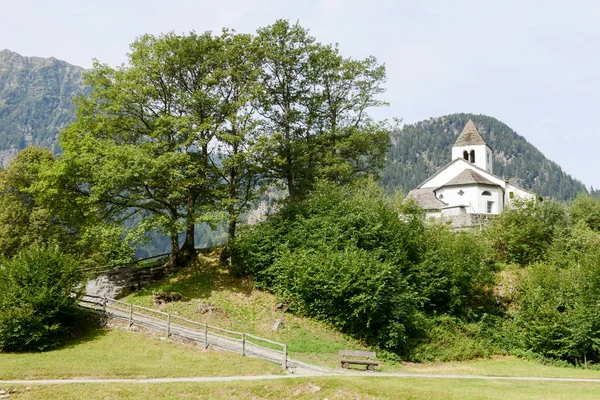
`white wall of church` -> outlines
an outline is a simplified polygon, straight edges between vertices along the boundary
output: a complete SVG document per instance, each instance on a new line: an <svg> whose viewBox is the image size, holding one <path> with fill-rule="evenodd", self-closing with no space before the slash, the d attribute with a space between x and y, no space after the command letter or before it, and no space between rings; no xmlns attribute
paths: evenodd
<svg viewBox="0 0 600 400"><path fill-rule="evenodd" d="M474 145L470 146L456 146L452 147L452 159L464 159L464 152L466 151L469 156L472 150L473 150L475 154L475 160L474 164L478 167L491 173L493 173L492 162L493 161L491 149L486 145Z"/></svg>
<svg viewBox="0 0 600 400"><path fill-rule="evenodd" d="M509 204L516 199L520 198L521 199L532 200L536 200L536 195L533 193L524 190L507 182L506 185L506 189L505 193L506 199L506 203Z"/></svg>
<svg viewBox="0 0 600 400"><path fill-rule="evenodd" d="M459 185L461 186L442 187L436 191L436 196L443 201L448 204L448 207L453 207L464 206L467 214L478 213L484 214L488 213L488 202L491 202L491 214L497 214L502 211L504 202L503 193L501 189L497 187L492 187L484 185ZM483 196L484 191L490 192L490 196Z"/></svg>
<svg viewBox="0 0 600 400"><path fill-rule="evenodd" d="M496 187L488 187L481 185L483 186L478 186L479 190L478 207L478 213L487 214L498 214L502 212L504 204L504 194L500 188ZM484 191L491 195L483 195ZM488 206L488 203L492 203Z"/></svg>

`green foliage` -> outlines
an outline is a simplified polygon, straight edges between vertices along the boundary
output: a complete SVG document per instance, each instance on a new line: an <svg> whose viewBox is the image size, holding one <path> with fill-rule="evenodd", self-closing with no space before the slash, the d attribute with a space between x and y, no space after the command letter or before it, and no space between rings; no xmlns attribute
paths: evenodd
<svg viewBox="0 0 600 400"><path fill-rule="evenodd" d="M486 336L486 330L482 323L473 323L467 324L459 319L447 316L439 316L428 321L425 338L417 343L410 351L409 359L420 362L436 361L467 360L488 357L496 353L498 349L489 336Z"/></svg>
<svg viewBox="0 0 600 400"><path fill-rule="evenodd" d="M404 351L409 338L415 337L421 318L417 310L418 295L406 278L418 256L419 239L407 233L414 229L422 229L422 219L409 217L404 221L398 218L398 213L382 196L381 191L372 182L363 187L320 183L308 197L302 201L288 204L271 219L244 232L234 244L234 266L238 273L247 273L254 277L258 285L273 291L291 304L292 309L330 322L345 332L355 334L373 344L397 351Z"/></svg>
<svg viewBox="0 0 600 400"><path fill-rule="evenodd" d="M573 363L583 363L589 360L596 361L600 359L600 235L584 225L578 225L554 243L550 251L549 262L535 263L528 272L519 289L518 308L514 317L514 322L519 328L526 347L546 357L566 360Z"/></svg>
<svg viewBox="0 0 600 400"><path fill-rule="evenodd" d="M95 265L104 263L130 260L132 251L128 244L122 240L123 232L120 226L110 225L100 220L98 215L91 209L78 201L78 193L73 193L68 184L55 179L51 173L58 164L49 150L36 147L29 147L19 152L5 170L0 171L0 256L11 257L22 249L34 244L44 244L63 248L74 254L84 255L85 263Z"/></svg>
<svg viewBox="0 0 600 400"><path fill-rule="evenodd" d="M68 231L53 219L53 215L30 193L31 188L39 180L41 171L50 168L55 159L48 150L35 147L31 147L20 152L5 170L0 171L0 255L5 257L14 255L21 249L35 243L61 243L68 239Z"/></svg>
<svg viewBox="0 0 600 400"><path fill-rule="evenodd" d="M336 47L318 44L300 25L291 26L287 21L278 21L271 26L258 30L256 35L242 35L226 30L218 37L210 33L178 35L170 33L158 36L144 35L132 44L127 64L115 69L97 62L85 80L93 89L90 98L79 98L76 122L63 132L61 139L64 155L56 171L73 178L73 185L90 206L99 208L108 223L137 216L141 221L131 238L155 231L170 237L173 260L194 253L195 224L213 221L219 210L228 212L228 235L234 239L237 221L255 197L261 183L287 180L290 198L296 195L295 187L308 188L322 176L338 181L348 181L382 167L388 139L388 128L369 119L366 114L367 108L384 104L374 98L381 92L386 70L371 57L362 61L343 58ZM183 230L186 237L181 250L178 237Z"/></svg>
<svg viewBox="0 0 600 400"><path fill-rule="evenodd" d="M74 295L80 283L80 277L76 261L56 248L35 246L23 250L11 259L5 259L0 262L0 330L0 348L4 351L43 350L54 347L63 342L70 329L73 320L77 299Z"/></svg>
<svg viewBox="0 0 600 400"><path fill-rule="evenodd" d="M575 198L579 192L587 191L583 184L564 172L557 164L549 160L538 150L505 124L490 116L460 113L448 115L419 122L394 131L391 138L392 144L387 155L388 164L383 172L383 182L389 189L410 191L451 161L451 148L468 120L472 119L488 144L494 151L493 168L496 175L510 179L512 183L530 190L544 197L565 200Z"/></svg>
<svg viewBox="0 0 600 400"><path fill-rule="evenodd" d="M414 277L415 283L420 288L420 292L426 300L424 304L425 310L431 313L454 315L464 317L472 317L478 314L495 309L495 305L490 305L490 290L494 282L495 277L494 273L495 269L490 250L481 234L470 232L451 232L449 228L433 224L427 228L427 233L424 238L426 245L422 260L415 272Z"/></svg>
<svg viewBox="0 0 600 400"><path fill-rule="evenodd" d="M588 225L592 229L596 231L600 231L600 198L581 192L573 201L568 210L575 221L582 221Z"/></svg>
<svg viewBox="0 0 600 400"><path fill-rule="evenodd" d="M559 202L553 201L536 202L516 199L511 206L505 209L503 213L493 219L487 228L487 235L496 254L496 258L503 262L525 265L541 260L546 260L549 247L556 235L568 228L570 224L570 219L565 206Z"/></svg>
<svg viewBox="0 0 600 400"><path fill-rule="evenodd" d="M292 198L307 192L318 177L340 182L352 180L374 172L383 166L385 153L389 140L389 130L384 124L376 123L369 118L367 112L369 108L386 105L376 97L384 91L385 69L374 57L358 60L342 57L337 46L321 44L297 23L293 25L284 20L278 20L272 25L258 30L256 38L257 50L261 66L260 81L262 88L258 96L260 108L259 113L263 118L262 127L267 134L260 143L266 154L263 158L271 177L286 182L289 193Z"/></svg>

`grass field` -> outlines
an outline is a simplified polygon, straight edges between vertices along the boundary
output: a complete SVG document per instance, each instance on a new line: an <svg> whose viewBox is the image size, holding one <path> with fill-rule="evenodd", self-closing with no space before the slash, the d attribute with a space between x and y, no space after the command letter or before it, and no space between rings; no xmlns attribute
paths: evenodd
<svg viewBox="0 0 600 400"><path fill-rule="evenodd" d="M21 385L13 395L12 399L95 399L101 400L138 399L392 399L544 399L597 399L600 388L600 384L590 383L555 382L490 381L459 379L386 378L374 377L331 377L272 380L199 383L113 384L91 384L36 386L26 391Z"/></svg>
<svg viewBox="0 0 600 400"><path fill-rule="evenodd" d="M0 380L29 379L90 378L150 378L173 377L282 374L281 367L275 364L230 353L214 351L205 351L199 348L164 341L159 338L140 332L129 332L119 329L96 329L88 332L69 345L53 351L25 353L0 353Z"/></svg>
<svg viewBox="0 0 600 400"><path fill-rule="evenodd" d="M162 311L173 313L189 319L214 325L224 328L249 333L287 344L290 357L323 365L332 365L332 361L330 355L334 354L336 358L333 365L337 364L337 350L342 349L359 349L364 347L358 341L345 336L326 324L287 313L277 309L278 301L273 295L256 289L251 281L230 276L227 270L218 266L216 255L200 255L198 263L181 271L175 275L146 289L126 297L124 301L147 307L153 307L153 291L177 292L184 296L185 301L171 303L160 307ZM272 327L279 318L284 322L284 326L275 332ZM202 313L197 309L204 306L212 306L212 312Z"/></svg>
<svg viewBox="0 0 600 400"><path fill-rule="evenodd" d="M275 399L484 399L545 399L598 398L600 383L566 382L385 377L365 373L364 377L330 377L200 383L98 384L34 385L28 390L18 385L11 399L194 399L198 398ZM154 378L283 374L278 365L226 352L210 351L176 342L167 341L148 333L126 331L122 329L91 328L78 332L78 338L66 346L49 352L13 354L0 352L0 380L91 378ZM341 334L325 324L278 310L276 297L255 289L250 281L230 277L227 271L216 266L213 259L205 257L200 263L148 289L128 297L126 301L152 307L152 290L176 291L185 296L186 300L162 306L163 310L195 320L250 333L287 343L292 357L322 365L339 368L338 349L357 349L363 347L360 343ZM600 371L551 366L512 357L494 357L463 362L429 363L420 364L383 362L377 369L381 372L399 372L429 374L577 378L600 378ZM284 327L274 332L271 325L278 319L284 320ZM197 309L210 304L214 311L202 314Z"/></svg>

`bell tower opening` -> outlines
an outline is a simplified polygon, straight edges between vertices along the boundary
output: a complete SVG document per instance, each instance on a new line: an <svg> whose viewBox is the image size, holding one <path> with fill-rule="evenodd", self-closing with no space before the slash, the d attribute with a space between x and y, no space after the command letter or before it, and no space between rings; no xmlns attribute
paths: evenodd
<svg viewBox="0 0 600 400"><path fill-rule="evenodd" d="M492 150L487 144L479 132L472 120L469 120L461 133L452 148L452 160L461 159L486 171L492 173Z"/></svg>

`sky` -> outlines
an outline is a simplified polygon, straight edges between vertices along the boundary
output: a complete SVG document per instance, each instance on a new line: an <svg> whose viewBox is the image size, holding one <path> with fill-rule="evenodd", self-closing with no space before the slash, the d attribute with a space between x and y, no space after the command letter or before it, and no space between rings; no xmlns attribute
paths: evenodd
<svg viewBox="0 0 600 400"><path fill-rule="evenodd" d="M179 33L212 31L218 34L224 26L245 33L251 33L280 19L297 21L322 43L338 43L342 54L347 57L362 58L372 55L387 67L386 93L382 96L391 106L370 113L377 118L401 118L405 124L453 113L466 112L492 116L507 124L569 173L589 187L600 188L600 133L600 0L452 0L306 0L302 1L272 0L168 0L52 0L0 0L3 17L0 26L0 49L9 49L25 56L53 57L87 68L91 67L93 59L115 66L125 62L130 43L142 34Z"/></svg>

